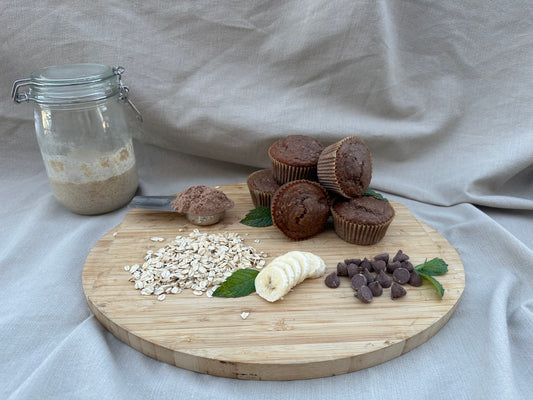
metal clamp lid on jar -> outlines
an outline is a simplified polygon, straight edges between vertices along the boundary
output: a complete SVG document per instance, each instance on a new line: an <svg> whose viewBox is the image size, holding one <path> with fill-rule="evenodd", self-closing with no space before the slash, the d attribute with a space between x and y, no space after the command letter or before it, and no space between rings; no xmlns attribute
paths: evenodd
<svg viewBox="0 0 533 400"><path fill-rule="evenodd" d="M142 122L142 117L138 109L128 97L129 92L129 88L122 83L122 78L125 68L118 66L112 68L112 73L106 76L102 76L97 78L80 80L70 79L63 82L59 81L49 82L44 83L32 78L27 78L16 80L13 84L11 96L16 103L33 101L39 103L43 103L56 105L81 103L89 101L100 101L118 94L120 100L128 103L133 110L138 120ZM99 96L88 99L81 98L55 99L53 100L49 99L43 100L37 96L33 97L31 91L31 87L56 88L63 88L92 85L104 82L115 76L118 77L118 84L117 89ZM29 87L30 90L20 92L25 87Z"/></svg>

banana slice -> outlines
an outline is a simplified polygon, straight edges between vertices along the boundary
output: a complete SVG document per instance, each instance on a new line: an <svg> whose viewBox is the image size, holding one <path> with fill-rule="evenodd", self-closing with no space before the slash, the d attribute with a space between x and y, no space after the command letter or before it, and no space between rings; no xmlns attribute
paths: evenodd
<svg viewBox="0 0 533 400"><path fill-rule="evenodd" d="M319 257L310 252L292 251L276 258L260 271L255 280L255 286L257 294L266 300L272 302L276 301L282 298L295 286L307 278L317 278L324 275L326 268L325 262Z"/></svg>
<svg viewBox="0 0 533 400"><path fill-rule="evenodd" d="M291 288L287 275L283 269L278 266L269 264L268 266L262 269L255 279L255 286L257 294L269 302L277 301L289 292Z"/></svg>
<svg viewBox="0 0 533 400"><path fill-rule="evenodd" d="M273 262L280 262L284 264L288 268L291 270L291 274L289 274L293 276L292 285L293 287L300 283L303 281L302 274L302 268L299 261L289 254L284 255L280 256L273 260Z"/></svg>
<svg viewBox="0 0 533 400"><path fill-rule="evenodd" d="M310 252L304 252L304 255L309 259L310 263L310 269L308 273L308 278L316 278L320 277L324 275L326 269L326 265L325 263L321 258Z"/></svg>
<svg viewBox="0 0 533 400"><path fill-rule="evenodd" d="M299 268L297 283L298 284L304 281L309 273L310 267L310 263L308 258L300 251L291 251L280 257L285 257L294 260L297 264Z"/></svg>
<svg viewBox="0 0 533 400"><path fill-rule="evenodd" d="M297 275L296 277L296 272L292 264L294 262L290 260L285 260L278 258L272 261L272 265L280 268L284 271L287 276L290 288L294 287L296 285Z"/></svg>

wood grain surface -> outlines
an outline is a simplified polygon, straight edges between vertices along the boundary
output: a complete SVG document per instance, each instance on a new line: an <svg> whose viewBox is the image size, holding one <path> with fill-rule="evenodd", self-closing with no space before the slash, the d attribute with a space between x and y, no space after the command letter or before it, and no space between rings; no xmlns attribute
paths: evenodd
<svg viewBox="0 0 533 400"><path fill-rule="evenodd" d="M90 308L99 321L120 340L144 354L164 362L194 371L224 377L261 380L291 380L332 376L367 368L400 356L430 339L449 320L457 306L465 286L464 270L458 253L439 233L413 216L405 206L392 202L396 215L384 239L374 246L358 246L344 242L335 233L331 225L316 237L296 242L285 238L275 227L259 228L248 227L239 222L253 206L245 184L233 184L220 187L236 204L219 224L207 227L191 225L182 215L148 210L130 210L121 223L101 238L88 255L82 274L83 288ZM158 301L156 296L143 296L135 288L123 266L143 262L147 249L157 250L178 236L188 235L194 229L206 232L236 231L245 239L245 244L267 253L269 260L290 250L310 251L323 258L327 265L327 273L335 271L337 263L347 258L369 258L384 252L394 255L399 248L408 254L414 266L434 257L442 257L448 264L449 273L437 278L445 288L444 298L440 298L433 286L426 282L417 289L406 284L407 296L393 301L388 288L370 304L364 304L355 298L347 278L342 279L339 289L325 287L324 278L304 281L280 301L271 304L254 293L242 298L219 298L193 295L190 290L166 296L165 301ZM165 238L164 242L154 242L149 239L155 236ZM241 318L242 311L250 314L245 320Z"/></svg>

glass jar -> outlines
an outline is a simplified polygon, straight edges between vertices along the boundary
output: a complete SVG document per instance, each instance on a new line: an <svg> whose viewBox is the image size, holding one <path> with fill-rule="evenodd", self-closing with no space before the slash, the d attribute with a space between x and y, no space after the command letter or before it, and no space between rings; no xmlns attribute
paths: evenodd
<svg viewBox="0 0 533 400"><path fill-rule="evenodd" d="M112 67L99 64L73 64L46 67L34 71L29 78L16 81L13 86L12 97L16 103L32 101L34 105L34 123L39 146L53 193L59 202L75 213L88 215L101 214L117 209L129 202L137 190L138 180L132 137L127 124L124 103L130 104L140 119L140 114L127 97L128 89L121 81L122 67Z"/></svg>

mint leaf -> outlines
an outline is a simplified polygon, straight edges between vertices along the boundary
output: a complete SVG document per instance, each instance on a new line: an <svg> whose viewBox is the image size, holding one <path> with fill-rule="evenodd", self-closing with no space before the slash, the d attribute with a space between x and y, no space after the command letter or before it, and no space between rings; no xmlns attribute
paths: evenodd
<svg viewBox="0 0 533 400"><path fill-rule="evenodd" d="M379 200L380 200L388 202L388 199L384 198L382 195L375 191L369 188L363 194L363 196L371 196L376 198Z"/></svg>
<svg viewBox="0 0 533 400"><path fill-rule="evenodd" d="M423 278L427 280L433 284L436 288L441 298L443 297L445 289L443 287L436 279L429 275L424 274L419 272L419 275Z"/></svg>
<svg viewBox="0 0 533 400"><path fill-rule="evenodd" d="M432 276L437 276L442 275L448 272L448 265L445 261L440 258L434 258L427 262L427 258L424 263L419 265L414 268L420 274Z"/></svg>
<svg viewBox="0 0 533 400"><path fill-rule="evenodd" d="M255 227L265 227L269 226L273 224L271 214L270 207L257 207L248 212L245 218L240 221L240 223L250 226Z"/></svg>
<svg viewBox="0 0 533 400"><path fill-rule="evenodd" d="M434 258L428 261L427 258L423 264L418 265L414 268L417 273L423 278L427 280L435 286L441 298L443 295L445 290L443 287L433 276L437 276L442 275L448 272L448 265L445 261L440 258Z"/></svg>
<svg viewBox="0 0 533 400"><path fill-rule="evenodd" d="M240 269L237 270L223 282L224 283L213 292L213 296L231 298L242 297L255 292L255 279L259 271L252 269Z"/></svg>

